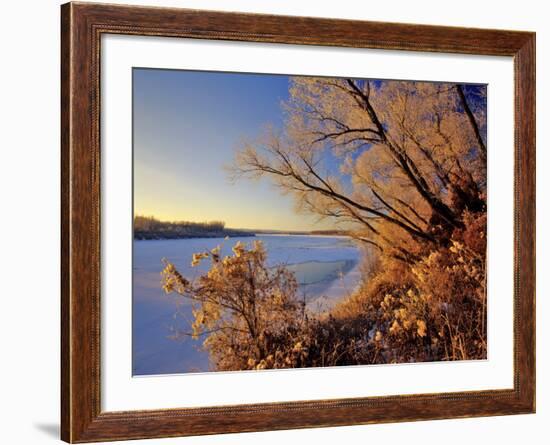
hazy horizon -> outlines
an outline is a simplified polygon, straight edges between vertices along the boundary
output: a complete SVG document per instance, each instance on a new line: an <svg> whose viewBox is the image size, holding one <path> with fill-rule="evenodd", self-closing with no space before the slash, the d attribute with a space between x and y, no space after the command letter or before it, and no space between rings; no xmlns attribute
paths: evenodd
<svg viewBox="0 0 550 445"><path fill-rule="evenodd" d="M288 231L291 232L305 232L321 230L345 230L337 227L333 227L326 229L322 229L316 228L300 230L292 229L281 229L272 227L260 228L232 226L225 224L225 229L239 230L252 231L256 230L261 231L271 231L269 230L280 232ZM134 218L138 217L151 218L155 219L162 222L169 223L181 223L202 224L206 224L220 222L225 222L225 221L218 220L164 220L153 215L134 214Z"/></svg>

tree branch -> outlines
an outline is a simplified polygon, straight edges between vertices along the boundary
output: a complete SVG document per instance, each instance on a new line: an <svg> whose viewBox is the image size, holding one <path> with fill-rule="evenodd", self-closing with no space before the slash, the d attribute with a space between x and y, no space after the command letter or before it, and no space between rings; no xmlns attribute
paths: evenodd
<svg viewBox="0 0 550 445"><path fill-rule="evenodd" d="M486 162L487 156L487 149L482 137L479 126L471 109L467 101L465 94L463 90L463 86L457 83L456 89L462 105L465 111L469 121L473 130L480 149L482 156Z"/></svg>

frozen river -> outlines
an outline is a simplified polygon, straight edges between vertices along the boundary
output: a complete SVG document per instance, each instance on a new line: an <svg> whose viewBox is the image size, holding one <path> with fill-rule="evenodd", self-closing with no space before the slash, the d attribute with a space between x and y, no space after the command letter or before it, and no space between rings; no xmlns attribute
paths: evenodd
<svg viewBox="0 0 550 445"><path fill-rule="evenodd" d="M191 239L134 241L133 258L133 375L167 374L208 371L208 354L199 350L202 340L194 341L189 336L179 341L169 338L174 329L189 331L189 324L192 318L190 306L186 301L182 311L183 316L174 317L176 306L174 295L167 295L162 291L160 282L162 266L161 259L166 258L173 263L184 276L192 278L208 270L208 260L195 269L190 266L192 254L223 244L222 255L231 255L231 247L239 240L246 244L258 239L265 243L269 265L284 264L295 273L300 286L300 296L306 300L308 308L313 311L322 311L328 309L336 302L356 289L360 277L359 266L361 253L353 241L346 237L285 235L260 235L255 237L233 238L225 241L221 238L197 238Z"/></svg>

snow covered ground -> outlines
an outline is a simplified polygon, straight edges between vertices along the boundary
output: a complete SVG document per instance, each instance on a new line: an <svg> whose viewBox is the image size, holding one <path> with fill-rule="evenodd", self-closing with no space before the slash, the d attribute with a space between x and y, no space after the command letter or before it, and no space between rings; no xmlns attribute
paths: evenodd
<svg viewBox="0 0 550 445"><path fill-rule="evenodd" d="M360 279L359 265L361 253L353 241L346 237L287 235L261 235L256 237L234 238L225 241L221 238L200 238L192 239L135 241L133 256L133 375L167 374L208 371L208 354L199 350L202 340L194 341L189 337L179 340L169 338L175 329L187 330L192 317L189 303L185 302L179 309L179 317L174 317L177 310L174 295L167 295L162 291L160 283L162 266L161 259L166 258L173 263L184 276L191 278L208 270L208 261L195 268L190 266L192 254L222 245L222 255L231 255L231 248L238 240L246 244L260 239L266 246L269 265L284 264L294 271L300 285L300 296L304 297L310 310L321 311L328 309L337 301L353 292Z"/></svg>

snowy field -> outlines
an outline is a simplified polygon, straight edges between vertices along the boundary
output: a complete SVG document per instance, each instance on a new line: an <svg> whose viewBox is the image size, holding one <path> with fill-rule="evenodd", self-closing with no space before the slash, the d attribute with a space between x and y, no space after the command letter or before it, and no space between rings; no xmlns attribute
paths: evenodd
<svg viewBox="0 0 550 445"><path fill-rule="evenodd" d="M195 269L190 266L192 254L223 244L222 255L231 255L231 248L238 240L246 244L260 239L265 245L270 265L285 264L295 273L300 286L300 297L305 299L308 308L315 312L327 310L337 301L353 292L359 281L360 249L347 237L283 235L263 235L255 237L233 238L225 241L221 238L205 238L170 240L134 241L133 265L133 375L173 374L185 372L203 372L209 370L207 353L200 351L201 340L195 341L189 337L179 340L168 338L176 329L188 331L192 319L190 303L186 302L180 307L178 317L174 316L177 310L174 295L167 295L162 291L160 283L162 266L161 259L166 258L173 263L184 276L192 278L205 272L208 268L208 260Z"/></svg>

